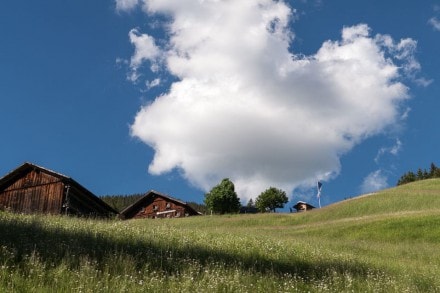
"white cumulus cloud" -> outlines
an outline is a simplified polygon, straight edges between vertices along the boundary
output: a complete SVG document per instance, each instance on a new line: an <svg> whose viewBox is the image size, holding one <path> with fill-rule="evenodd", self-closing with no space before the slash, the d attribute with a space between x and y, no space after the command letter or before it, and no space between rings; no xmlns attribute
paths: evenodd
<svg viewBox="0 0 440 293"><path fill-rule="evenodd" d="M362 193L369 193L377 191L385 188L388 187L387 177L380 169L371 173L367 176L364 179L361 188Z"/></svg>
<svg viewBox="0 0 440 293"><path fill-rule="evenodd" d="M314 186L316 179L329 180L340 172L340 157L366 138L379 133L400 119L402 102L408 98L408 89L401 81L402 76L420 68L413 56L415 42L410 39L396 41L386 35L373 35L367 24L343 27L340 40L327 40L315 54L308 56L288 50L294 36L290 21L295 12L282 1L264 0L245 1L191 0L144 0L143 7L150 17L155 14L167 14L170 20L165 29L167 36L166 44L158 48L153 37L135 30L129 34L136 51L130 61L135 79L142 64L147 61L161 67L177 78L167 91L139 110L131 127L131 134L152 147L156 153L148 169L151 174L163 174L177 167L186 179L204 190L208 190L223 178L228 177L234 182L243 202L272 186L290 191L299 186Z"/></svg>
<svg viewBox="0 0 440 293"><path fill-rule="evenodd" d="M117 0L115 1L116 5L116 10L119 11L128 11L133 9L138 5L139 1L140 0Z"/></svg>
<svg viewBox="0 0 440 293"><path fill-rule="evenodd" d="M440 21L437 17L433 17L429 19L428 23L432 26L434 30L439 31L440 31Z"/></svg>
<svg viewBox="0 0 440 293"><path fill-rule="evenodd" d="M149 61L151 64L151 70L156 71L158 59L162 51L156 46L154 38L146 34L140 34L137 29L132 29L129 33L130 42L135 46L135 52L130 61L131 74L129 78L133 82L137 81L139 75L138 71L140 67L145 61Z"/></svg>

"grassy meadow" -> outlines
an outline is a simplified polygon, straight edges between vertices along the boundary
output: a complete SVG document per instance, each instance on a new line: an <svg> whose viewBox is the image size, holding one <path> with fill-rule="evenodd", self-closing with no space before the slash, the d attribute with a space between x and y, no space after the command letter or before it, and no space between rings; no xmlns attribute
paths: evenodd
<svg viewBox="0 0 440 293"><path fill-rule="evenodd" d="M60 216L22 215L0 212L0 292L440 292L440 186L440 179L431 179L400 186L371 195L359 197L305 213L210 216L193 217L182 219L138 220L125 221L84 219Z"/></svg>

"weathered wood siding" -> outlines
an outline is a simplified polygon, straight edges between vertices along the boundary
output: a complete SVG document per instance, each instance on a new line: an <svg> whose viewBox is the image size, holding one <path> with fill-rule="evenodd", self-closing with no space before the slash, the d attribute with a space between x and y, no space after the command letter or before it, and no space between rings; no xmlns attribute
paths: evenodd
<svg viewBox="0 0 440 293"><path fill-rule="evenodd" d="M141 204L137 212L132 218L165 218L184 217L188 215L185 207L174 202L161 197L155 196L157 197L150 198Z"/></svg>
<svg viewBox="0 0 440 293"><path fill-rule="evenodd" d="M67 214L71 214L85 216L110 216L110 211L106 210L105 207L100 204L100 202L95 201L90 197L86 196L82 191L78 189L73 186L70 186L68 195L66 201L68 208ZM63 212L67 212L66 211L63 207Z"/></svg>
<svg viewBox="0 0 440 293"><path fill-rule="evenodd" d="M61 174L39 166L27 162L0 179L0 209L6 209L13 212L28 213L73 214L84 216L110 217L118 213L96 196L71 178Z"/></svg>
<svg viewBox="0 0 440 293"><path fill-rule="evenodd" d="M32 170L16 180L9 186L2 191L0 191L0 206L15 212L29 213L36 212L57 214L61 212L64 189L64 184L57 178L48 174L43 173L38 170Z"/></svg>

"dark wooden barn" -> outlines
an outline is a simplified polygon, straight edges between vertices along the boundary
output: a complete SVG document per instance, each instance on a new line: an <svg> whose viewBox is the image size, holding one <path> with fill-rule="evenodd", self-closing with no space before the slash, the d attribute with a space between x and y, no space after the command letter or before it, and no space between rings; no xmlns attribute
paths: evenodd
<svg viewBox="0 0 440 293"><path fill-rule="evenodd" d="M120 219L147 218L176 218L197 215L202 215L186 203L153 190L148 192L140 199L120 212Z"/></svg>
<svg viewBox="0 0 440 293"><path fill-rule="evenodd" d="M25 163L0 179L0 208L20 213L33 213L64 214L84 216L105 217L115 216L118 212L112 208L91 192L69 177L45 168L29 163Z"/></svg>
<svg viewBox="0 0 440 293"><path fill-rule="evenodd" d="M296 205L295 205L292 207L298 211L296 212L301 212L311 210L315 208L315 207L307 203L302 201L298 201Z"/></svg>

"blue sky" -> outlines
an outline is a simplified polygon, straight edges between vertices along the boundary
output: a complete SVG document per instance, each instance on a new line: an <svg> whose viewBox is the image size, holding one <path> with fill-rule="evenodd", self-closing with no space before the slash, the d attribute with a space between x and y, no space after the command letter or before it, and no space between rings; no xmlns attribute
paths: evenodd
<svg viewBox="0 0 440 293"><path fill-rule="evenodd" d="M141 193L153 189L187 201L203 202L203 194L224 177L232 178L244 203L267 187L275 185L286 190L293 202L304 200L317 204L315 183L318 179L323 181L321 204L325 205L366 192L393 186L403 172L429 167L431 161L439 165L440 134L437 128L440 87L440 1L404 1L398 5L390 1L279 1L259 0L260 5L249 7L247 1L160 1L79 1L7 1L0 10L0 176L28 161L70 176L98 195Z"/></svg>

